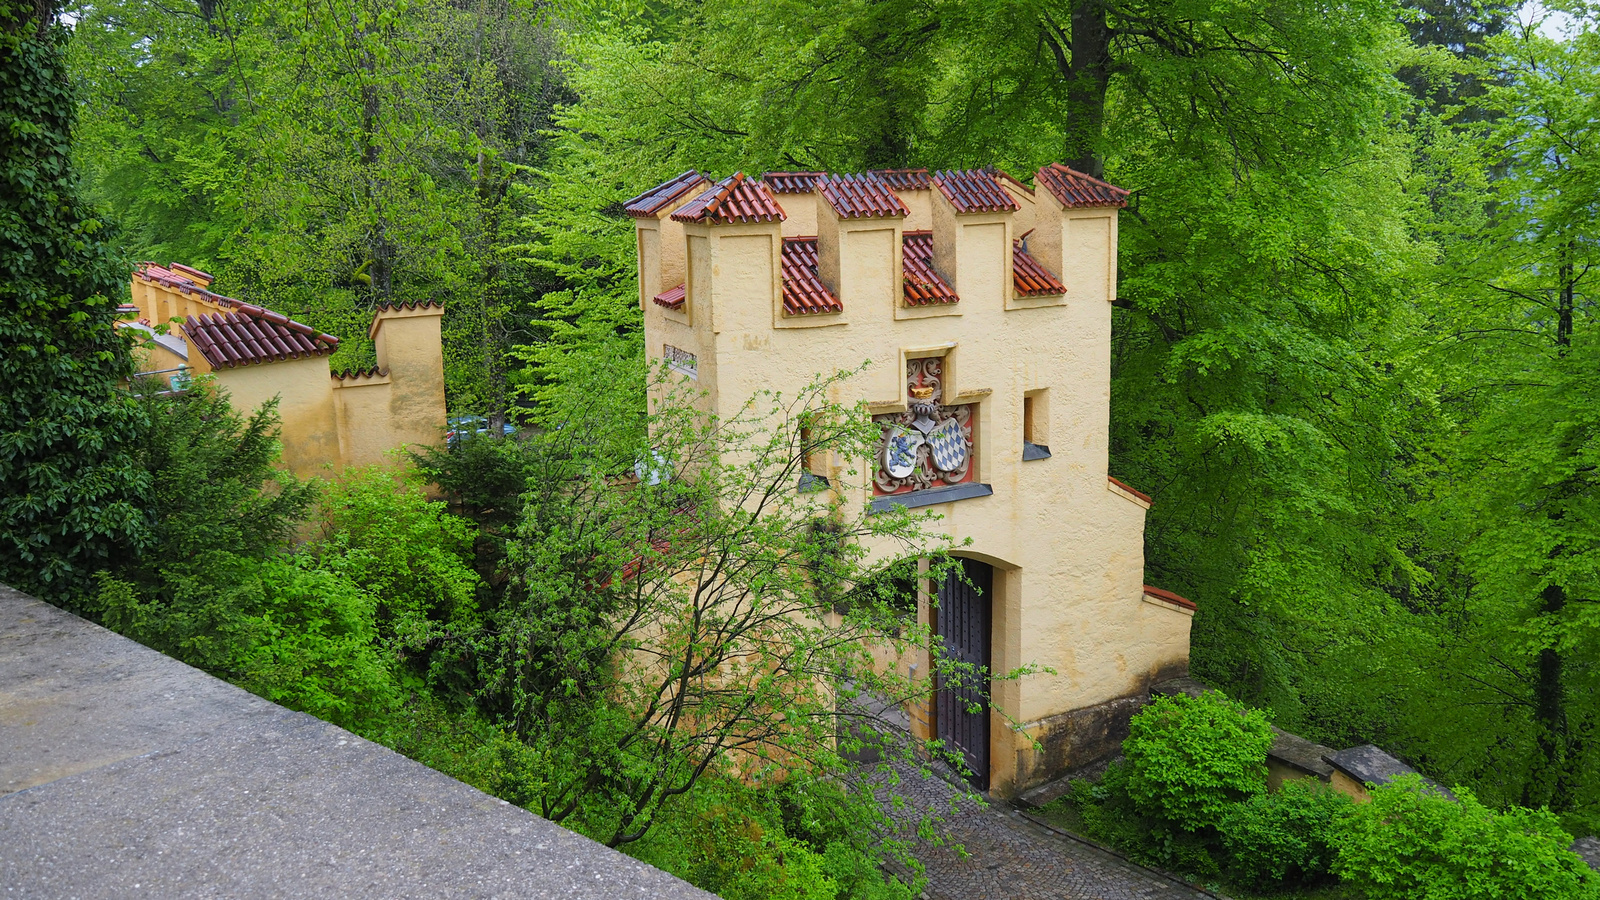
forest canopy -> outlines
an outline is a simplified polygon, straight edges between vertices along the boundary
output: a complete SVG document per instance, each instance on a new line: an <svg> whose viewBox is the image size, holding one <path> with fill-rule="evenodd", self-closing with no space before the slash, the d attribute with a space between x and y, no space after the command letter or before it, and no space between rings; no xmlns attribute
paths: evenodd
<svg viewBox="0 0 1600 900"><path fill-rule="evenodd" d="M1113 353L1111 472L1155 496L1146 534L1148 579L1195 599L1193 671L1238 698L1273 709L1278 725L1339 746L1373 741L1490 804L1545 805L1585 834L1600 827L1600 473L1600 331L1587 274L1600 259L1600 165L1591 165L1600 105L1600 19L1575 3L1555 29L1537 12L1452 0L1015 0L652 0L333 0L96 0L70 5L71 65L80 105L75 150L85 195L118 230L122 259L179 260L215 273L231 292L343 337L340 364L366 365L365 320L378 302L443 300L451 414L514 415L570 381L584 349L640 341L631 228L620 201L681 172L998 167L1020 177L1061 160L1133 192L1122 218Z"/></svg>

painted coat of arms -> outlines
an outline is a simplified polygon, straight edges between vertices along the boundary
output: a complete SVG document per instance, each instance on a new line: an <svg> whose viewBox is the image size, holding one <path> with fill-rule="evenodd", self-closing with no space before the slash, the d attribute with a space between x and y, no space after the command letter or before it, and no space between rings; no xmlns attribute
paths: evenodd
<svg viewBox="0 0 1600 900"><path fill-rule="evenodd" d="M943 401L943 360L939 358L909 360L907 367L907 412L875 417L883 427L883 436L874 483L876 494L900 493L972 480L973 407L969 405L944 406Z"/></svg>

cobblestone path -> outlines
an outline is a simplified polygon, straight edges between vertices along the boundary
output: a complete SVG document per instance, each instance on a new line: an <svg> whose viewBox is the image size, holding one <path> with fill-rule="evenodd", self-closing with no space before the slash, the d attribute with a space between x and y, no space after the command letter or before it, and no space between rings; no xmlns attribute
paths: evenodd
<svg viewBox="0 0 1600 900"><path fill-rule="evenodd" d="M925 865L928 882L925 895L931 900L1213 900L1217 896L1165 877L1092 846L1054 832L1010 810L961 797L961 792L940 777L924 778L906 768L894 791L906 800L906 808L894 816L907 825L924 811L933 810L944 820L937 828L947 838L943 847L919 841L913 854Z"/></svg>

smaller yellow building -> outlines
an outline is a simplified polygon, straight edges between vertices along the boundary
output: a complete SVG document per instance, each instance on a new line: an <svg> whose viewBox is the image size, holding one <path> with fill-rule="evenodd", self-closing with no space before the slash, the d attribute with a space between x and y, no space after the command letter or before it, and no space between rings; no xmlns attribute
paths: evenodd
<svg viewBox="0 0 1600 900"><path fill-rule="evenodd" d="M189 266L141 264L132 277L132 301L120 326L147 334L138 352L138 374L169 377L175 385L194 375L211 374L241 412L250 412L278 396L284 464L297 475L336 474L346 467L382 462L391 448L440 445L446 422L441 335L442 306L434 302L380 307L368 332L375 345L378 367L362 371L331 372L328 357L338 348L339 339L276 312L209 291L213 276ZM157 331L161 323L171 324L167 335Z"/></svg>

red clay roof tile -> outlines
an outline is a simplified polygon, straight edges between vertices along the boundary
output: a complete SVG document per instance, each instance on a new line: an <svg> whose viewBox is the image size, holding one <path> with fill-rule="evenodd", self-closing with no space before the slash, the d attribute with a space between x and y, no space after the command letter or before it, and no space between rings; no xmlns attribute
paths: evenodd
<svg viewBox="0 0 1600 900"><path fill-rule="evenodd" d="M694 198L670 216L674 221L725 224L783 221L787 217L766 186L760 181L748 178L741 172L723 180Z"/></svg>
<svg viewBox="0 0 1600 900"><path fill-rule="evenodd" d="M931 186L931 177L926 167L917 169L882 169L873 171L896 191L909 190L928 190Z"/></svg>
<svg viewBox="0 0 1600 900"><path fill-rule="evenodd" d="M852 175L820 175L816 182L818 192L840 216L845 218L886 217L904 217L910 212L887 183L873 173Z"/></svg>
<svg viewBox="0 0 1600 900"><path fill-rule="evenodd" d="M820 279L818 274L817 241L815 237L784 238L782 253L782 286L784 311L788 315L803 315L842 312L842 303Z"/></svg>
<svg viewBox="0 0 1600 900"><path fill-rule="evenodd" d="M348 369L335 372L330 370L330 377L340 380L355 380L382 377L389 375L388 370L374 366L366 369Z"/></svg>
<svg viewBox="0 0 1600 900"><path fill-rule="evenodd" d="M1057 163L1040 169L1036 175L1036 184L1043 186L1067 208L1125 207L1130 192Z"/></svg>
<svg viewBox="0 0 1600 900"><path fill-rule="evenodd" d="M932 177L933 183L950 202L957 213L998 212L1018 210L1019 206L1013 197L1001 187L992 173L980 170L940 171Z"/></svg>
<svg viewBox="0 0 1600 900"><path fill-rule="evenodd" d="M661 210L706 180L696 170L689 170L670 180L627 201L623 207L629 216L637 218L648 218L659 214Z"/></svg>
<svg viewBox="0 0 1600 900"><path fill-rule="evenodd" d="M1192 611L1197 609L1196 603L1173 592L1161 589L1148 585L1143 585L1144 593L1175 604Z"/></svg>
<svg viewBox="0 0 1600 900"><path fill-rule="evenodd" d="M1018 296L1048 296L1065 294L1067 290L1064 284L1045 267L1034 259L1025 249L1022 240L1014 240L1013 253L1013 277L1015 290Z"/></svg>
<svg viewBox="0 0 1600 900"><path fill-rule="evenodd" d="M671 289L656 295L652 298L655 303L666 308L676 310L680 309L684 306L686 298L686 284L681 284Z"/></svg>
<svg viewBox="0 0 1600 900"><path fill-rule="evenodd" d="M391 311L408 311L418 309L427 309L432 308L443 309L443 304L439 301L430 299L422 301L399 301L379 302L376 307L376 312Z"/></svg>
<svg viewBox="0 0 1600 900"><path fill-rule="evenodd" d="M331 354L338 346L338 339L277 313L255 305L232 301L232 311L187 317L181 328L214 368L267 363L281 360Z"/></svg>
<svg viewBox="0 0 1600 900"><path fill-rule="evenodd" d="M1153 500L1151 496L1131 487L1127 484L1113 476L1108 476L1108 481L1120 488L1136 496L1148 504L1153 504Z"/></svg>
<svg viewBox="0 0 1600 900"><path fill-rule="evenodd" d="M762 175L762 180L776 194L805 193L813 192L815 188L815 179L825 174L821 172L769 172Z"/></svg>
<svg viewBox="0 0 1600 900"><path fill-rule="evenodd" d="M904 232L902 260L903 278L903 294L907 306L920 306L958 303L959 296L932 266L933 247L932 232L924 230Z"/></svg>

